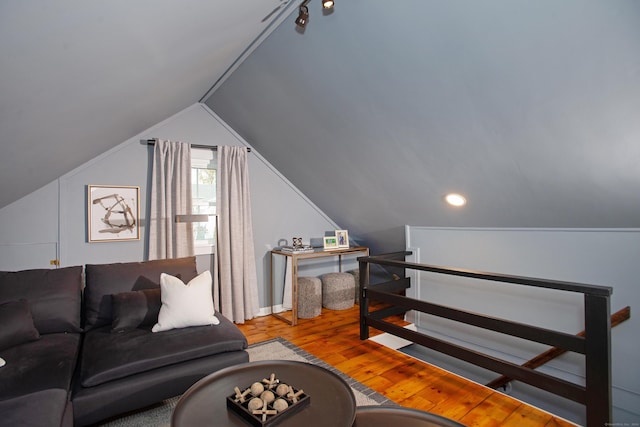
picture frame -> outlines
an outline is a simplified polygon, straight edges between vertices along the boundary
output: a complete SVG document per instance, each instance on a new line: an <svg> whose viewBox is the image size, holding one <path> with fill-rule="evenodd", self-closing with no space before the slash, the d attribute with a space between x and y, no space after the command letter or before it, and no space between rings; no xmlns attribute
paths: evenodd
<svg viewBox="0 0 640 427"><path fill-rule="evenodd" d="M348 230L335 230L335 235L337 239L338 247L339 248L349 248L350 244L349 246Z"/></svg>
<svg viewBox="0 0 640 427"><path fill-rule="evenodd" d="M325 250L336 249L338 248L338 240L336 236L335 235L333 236L324 236L323 238L324 248Z"/></svg>
<svg viewBox="0 0 640 427"><path fill-rule="evenodd" d="M104 185L87 185L87 242L106 242L119 241L140 240L139 214L140 198L140 187L136 186Z"/></svg>

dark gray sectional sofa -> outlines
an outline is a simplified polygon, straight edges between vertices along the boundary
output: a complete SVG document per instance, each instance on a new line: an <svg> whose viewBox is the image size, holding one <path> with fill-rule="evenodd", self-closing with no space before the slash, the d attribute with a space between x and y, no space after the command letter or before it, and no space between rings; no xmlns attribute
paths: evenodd
<svg viewBox="0 0 640 427"><path fill-rule="evenodd" d="M6 361L6 365L0 368L0 426L73 426L73 413L69 400L71 385L81 345L81 307L82 267L69 267L55 270L31 270L19 272L0 272L0 356Z"/></svg>
<svg viewBox="0 0 640 427"><path fill-rule="evenodd" d="M82 267L0 273L0 323L14 325L7 331L0 331L0 356L8 362L0 371L0 426L80 426L89 425L132 410L138 409L183 392L199 379L221 368L248 361L247 342L240 330L218 312L219 324L184 328L154 333L150 332L160 308L160 273L166 273L178 277L186 283L197 275L195 257L177 259L129 263L85 265L85 286L82 293Z"/></svg>

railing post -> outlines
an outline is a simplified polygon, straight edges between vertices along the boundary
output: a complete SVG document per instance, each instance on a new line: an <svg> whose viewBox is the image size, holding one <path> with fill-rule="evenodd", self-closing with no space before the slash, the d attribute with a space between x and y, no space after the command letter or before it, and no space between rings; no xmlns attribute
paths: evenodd
<svg viewBox="0 0 640 427"><path fill-rule="evenodd" d="M598 427L609 425L612 421L612 392L611 369L611 332L610 309L610 296L585 294L585 349L586 371L586 414L588 427Z"/></svg>
<svg viewBox="0 0 640 427"><path fill-rule="evenodd" d="M366 323L366 317L368 316L369 304L368 298L366 294L366 288L368 284L367 282L369 278L369 265L367 261L359 260L359 288L360 310L360 339L365 340L369 338L369 329Z"/></svg>

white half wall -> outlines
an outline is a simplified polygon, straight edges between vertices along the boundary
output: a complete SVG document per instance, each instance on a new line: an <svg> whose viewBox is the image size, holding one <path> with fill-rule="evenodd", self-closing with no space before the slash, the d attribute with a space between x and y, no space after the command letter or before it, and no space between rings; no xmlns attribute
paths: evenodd
<svg viewBox="0 0 640 427"><path fill-rule="evenodd" d="M626 306L630 306L632 314L629 320L612 329L612 372L614 415L614 422L637 422L640 418L640 371L637 366L639 320L632 313L640 307L640 229L509 229L477 228L439 228L406 226L407 250L412 251L411 261L427 264L612 287L611 314ZM408 296L476 312L533 324L574 334L584 330L583 300L581 296L566 292L527 288L515 285L486 283L482 281L425 273L413 276ZM419 328L522 363L548 348L486 331L471 330L460 325L426 316L414 320ZM543 368L572 381L584 381L583 356L570 354L550 362Z"/></svg>

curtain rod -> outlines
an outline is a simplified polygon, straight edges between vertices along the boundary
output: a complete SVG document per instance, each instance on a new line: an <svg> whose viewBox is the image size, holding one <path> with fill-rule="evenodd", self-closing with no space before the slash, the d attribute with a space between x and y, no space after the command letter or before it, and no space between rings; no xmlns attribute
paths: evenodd
<svg viewBox="0 0 640 427"><path fill-rule="evenodd" d="M190 144L190 148L209 149L217 152L218 146L201 145L195 144ZM142 139L140 142L144 144L151 145L155 145L155 143L156 139ZM247 148L247 152L251 152L251 148L249 147L245 147Z"/></svg>

